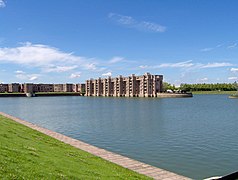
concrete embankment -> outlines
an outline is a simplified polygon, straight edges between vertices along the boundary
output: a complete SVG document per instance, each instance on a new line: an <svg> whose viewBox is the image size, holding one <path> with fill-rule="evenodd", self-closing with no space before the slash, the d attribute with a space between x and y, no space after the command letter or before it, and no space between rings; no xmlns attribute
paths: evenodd
<svg viewBox="0 0 238 180"><path fill-rule="evenodd" d="M233 94L235 95L230 95L229 98L238 98L238 94Z"/></svg>
<svg viewBox="0 0 238 180"><path fill-rule="evenodd" d="M191 93L159 93L158 92L157 97L162 98L182 98L193 97L193 94Z"/></svg>

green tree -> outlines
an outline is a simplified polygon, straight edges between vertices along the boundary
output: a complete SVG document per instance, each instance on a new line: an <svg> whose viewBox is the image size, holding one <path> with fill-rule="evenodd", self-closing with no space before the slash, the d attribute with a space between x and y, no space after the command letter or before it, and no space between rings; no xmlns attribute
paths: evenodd
<svg viewBox="0 0 238 180"><path fill-rule="evenodd" d="M175 90L178 89L174 86L176 85L171 85L170 83L164 82L163 83L163 91L166 91L170 89L171 90Z"/></svg>
<svg viewBox="0 0 238 180"><path fill-rule="evenodd" d="M238 89L238 86L236 82L232 84L230 83L225 83L209 84L204 84L206 83L200 84L181 84L179 89L181 90L188 91L234 91Z"/></svg>

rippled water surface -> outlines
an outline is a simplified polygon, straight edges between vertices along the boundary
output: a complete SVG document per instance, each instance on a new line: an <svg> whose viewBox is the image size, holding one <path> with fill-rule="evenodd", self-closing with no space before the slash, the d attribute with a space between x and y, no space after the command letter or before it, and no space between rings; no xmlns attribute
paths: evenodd
<svg viewBox="0 0 238 180"><path fill-rule="evenodd" d="M117 98L95 97L49 97L19 98L0 98L0 111L2 111L36 124L94 145L144 162L186 176L196 179L199 179L211 176L223 175L238 170L238 99L229 99L227 95L196 95L192 98L170 99L148 98Z"/></svg>

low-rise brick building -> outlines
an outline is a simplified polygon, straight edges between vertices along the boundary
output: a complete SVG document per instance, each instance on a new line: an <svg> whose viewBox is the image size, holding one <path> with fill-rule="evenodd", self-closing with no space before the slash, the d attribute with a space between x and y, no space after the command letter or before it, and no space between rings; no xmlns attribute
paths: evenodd
<svg viewBox="0 0 238 180"><path fill-rule="evenodd" d="M8 84L0 84L0 92L3 93L8 92Z"/></svg>

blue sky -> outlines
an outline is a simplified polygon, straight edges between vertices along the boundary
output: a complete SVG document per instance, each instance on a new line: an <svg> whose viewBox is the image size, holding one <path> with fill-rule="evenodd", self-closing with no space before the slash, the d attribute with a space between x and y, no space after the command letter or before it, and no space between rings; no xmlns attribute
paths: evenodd
<svg viewBox="0 0 238 180"><path fill-rule="evenodd" d="M120 75L127 76L131 74L141 75L147 72L164 75L164 81L177 85L183 83L225 83L238 81L238 1L234 0L227 1L223 0L183 0L179 1L173 0L130 0L115 0L111 1L95 0L91 1L79 0L42 0L38 1L20 0L0 0L0 82L9 83L13 82L56 83L63 83L67 82L80 83L90 78L105 77L110 76L114 77Z"/></svg>

